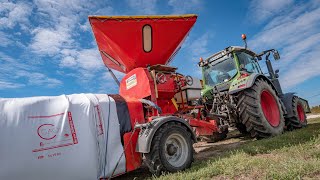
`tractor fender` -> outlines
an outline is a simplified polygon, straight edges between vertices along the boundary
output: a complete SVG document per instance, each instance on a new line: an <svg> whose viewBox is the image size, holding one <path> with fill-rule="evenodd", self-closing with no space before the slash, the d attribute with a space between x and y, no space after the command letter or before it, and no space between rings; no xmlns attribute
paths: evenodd
<svg viewBox="0 0 320 180"><path fill-rule="evenodd" d="M248 76L248 77L233 81L231 85L230 84L229 94L234 94L238 92L252 87L256 80L256 79L260 78L264 80L270 84L275 91L277 95L279 94L273 83L272 83L270 79L269 79L265 76L261 74L257 73L253 73Z"/></svg>
<svg viewBox="0 0 320 180"><path fill-rule="evenodd" d="M137 144L136 149L137 152L144 153L149 153L150 151L150 149L151 143L155 134L160 127L165 124L169 122L178 122L185 126L191 134L193 141L196 142L196 137L192 130L192 129L188 123L188 122L183 119L173 116L168 116L164 117L160 117L155 119L148 123L139 126L141 126Z"/></svg>
<svg viewBox="0 0 320 180"><path fill-rule="evenodd" d="M287 113L285 116L287 118L289 118L293 116L293 105L292 107L293 97L295 96L294 94L296 93L285 93L284 95L280 97L286 109Z"/></svg>

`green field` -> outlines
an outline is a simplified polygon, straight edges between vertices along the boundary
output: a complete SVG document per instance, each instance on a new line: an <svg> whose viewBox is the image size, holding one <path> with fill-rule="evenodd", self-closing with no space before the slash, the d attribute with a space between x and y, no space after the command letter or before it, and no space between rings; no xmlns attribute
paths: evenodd
<svg viewBox="0 0 320 180"><path fill-rule="evenodd" d="M295 179L320 179L320 118L309 120L308 127L290 132L288 132L276 137L245 143L235 150L228 151L217 157L212 157L207 160L193 163L192 168L182 172L164 175L153 179L181 179L185 180L190 179L286 179L290 180Z"/></svg>

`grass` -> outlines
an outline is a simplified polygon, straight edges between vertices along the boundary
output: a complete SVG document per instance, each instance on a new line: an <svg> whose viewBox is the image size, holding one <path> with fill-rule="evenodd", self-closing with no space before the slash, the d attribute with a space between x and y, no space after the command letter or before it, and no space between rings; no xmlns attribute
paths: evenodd
<svg viewBox="0 0 320 180"><path fill-rule="evenodd" d="M192 179L270 179L320 179L320 118L317 119L309 120L309 125L305 128L286 133L276 137L250 142L241 146L235 150L228 151L218 157L213 157L208 160L193 163L191 168L183 172L163 175L157 178L153 176L153 179L181 179L185 180Z"/></svg>

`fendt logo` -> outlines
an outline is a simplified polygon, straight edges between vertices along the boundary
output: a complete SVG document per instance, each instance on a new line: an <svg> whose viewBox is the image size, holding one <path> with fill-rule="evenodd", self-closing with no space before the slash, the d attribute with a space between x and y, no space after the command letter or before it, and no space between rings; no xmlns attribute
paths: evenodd
<svg viewBox="0 0 320 180"><path fill-rule="evenodd" d="M56 127L52 124L43 124L38 127L37 132L39 137L45 140L50 140L56 137L60 129Z"/></svg>

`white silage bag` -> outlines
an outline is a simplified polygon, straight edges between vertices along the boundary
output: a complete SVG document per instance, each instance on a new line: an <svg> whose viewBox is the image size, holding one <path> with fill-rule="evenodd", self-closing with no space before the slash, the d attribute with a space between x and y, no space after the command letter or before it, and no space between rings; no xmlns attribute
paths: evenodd
<svg viewBox="0 0 320 180"><path fill-rule="evenodd" d="M107 95L103 96L106 99L100 101L95 95L75 94L75 95L51 97L42 97L7 99L0 99L0 179L31 179L35 180L40 179L52 180L61 179L66 179L70 180L74 179L81 180L97 179L101 177L101 173L110 174L110 168L105 171L102 170L108 166L103 162L109 162L113 167L120 157L118 156L104 158L110 142L107 144L106 138L105 121L109 120L115 125L114 129L119 129L116 124L118 122L116 117L105 119L112 114L116 114L115 108L106 109L106 107L115 107L115 103ZM125 159L121 159L121 162L115 174L125 172ZM118 151L124 151L121 143L114 146ZM120 142L120 133L110 137ZM98 110L100 110L101 116L99 119ZM103 103L103 107L101 109L101 103Z"/></svg>

